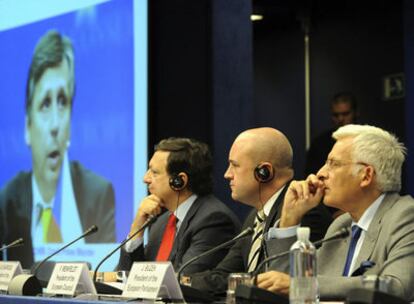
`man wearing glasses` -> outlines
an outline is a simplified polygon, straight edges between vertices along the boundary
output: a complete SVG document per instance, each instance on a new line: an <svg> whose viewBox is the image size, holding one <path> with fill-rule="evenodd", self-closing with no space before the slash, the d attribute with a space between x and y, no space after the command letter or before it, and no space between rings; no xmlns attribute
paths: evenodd
<svg viewBox="0 0 414 304"><path fill-rule="evenodd" d="M324 244L318 251L318 278L321 298L346 297L351 289L362 287L361 274L377 274L382 270L382 275L389 280L389 292L410 301L414 300L414 291L412 287L414 283L414 199L410 196L401 196L397 193L401 190L401 170L405 157L405 148L395 136L377 127L357 125L346 125L332 134L336 142L329 155L325 164L316 175L309 175L305 181L292 181L286 194L280 221L275 229L289 230L292 234L270 240L268 246L274 255L287 249L294 242L296 229L303 215L323 199L325 205L337 208L345 212L332 223L325 237L328 238L343 228L352 229L352 235L348 238ZM272 268L282 272L273 271L258 275L258 286L276 292L289 292L290 278L285 272L289 269L282 269L281 265L286 265L286 259L275 260Z"/></svg>

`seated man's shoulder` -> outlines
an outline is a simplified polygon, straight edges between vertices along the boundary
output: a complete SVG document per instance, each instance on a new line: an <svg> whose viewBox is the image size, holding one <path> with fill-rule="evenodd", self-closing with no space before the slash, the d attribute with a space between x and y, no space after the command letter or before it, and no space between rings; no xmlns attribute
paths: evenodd
<svg viewBox="0 0 414 304"><path fill-rule="evenodd" d="M31 184L31 172L29 172L21 171L8 181L5 184L0 190L0 199L4 199L6 197L4 196L17 195L21 195L23 191L25 191Z"/></svg>
<svg viewBox="0 0 414 304"><path fill-rule="evenodd" d="M400 196L397 194L390 194L386 199L385 204L390 204L391 207L384 218L385 220L394 221L398 221L404 218L414 219L414 198L409 195L404 196Z"/></svg>
<svg viewBox="0 0 414 304"><path fill-rule="evenodd" d="M238 218L230 208L225 204L213 195L208 195L204 196L198 197L199 208L197 212L200 216L208 218L213 217L220 216L224 219L228 218L233 222L239 226L240 226L240 222Z"/></svg>
<svg viewBox="0 0 414 304"><path fill-rule="evenodd" d="M339 216L334 220L333 221L329 227L326 234L327 236L338 231L339 230L344 227L349 228L352 222L352 219L349 213L344 213Z"/></svg>

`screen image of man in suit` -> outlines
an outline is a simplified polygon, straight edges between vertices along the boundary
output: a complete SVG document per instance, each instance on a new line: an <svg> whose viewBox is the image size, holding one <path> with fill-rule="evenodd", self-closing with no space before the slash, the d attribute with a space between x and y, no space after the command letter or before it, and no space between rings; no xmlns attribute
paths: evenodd
<svg viewBox="0 0 414 304"><path fill-rule="evenodd" d="M332 223L327 232L326 239L343 228L352 229L352 235L347 238L323 244L317 253L318 263L318 278L321 298L345 298L352 288L362 288L361 274L377 274L383 269L382 275L390 279L389 292L410 301L414 300L414 291L412 287L414 283L414 201L411 196L400 196L402 167L405 157L405 149L395 136L386 131L376 127L365 125L346 125L332 134L336 142L329 155L325 164L316 175L309 175L305 181L292 181L285 197L284 206L278 228L283 228L285 236L268 240L268 247L273 255L288 249L295 240L296 228L304 214L323 199L324 204L337 208L345 212ZM258 276L258 286L272 291L285 293L289 292L290 280L288 273L288 258L282 258L272 263L271 268L279 271L271 271Z"/></svg>
<svg viewBox="0 0 414 304"><path fill-rule="evenodd" d="M137 231L150 216L158 216L156 220L149 228L148 241L145 247L143 241L143 232L139 234L122 248L118 270L129 270L135 261L170 261L176 270L184 263L194 257L234 237L240 231L240 224L236 216L220 201L212 193L212 157L206 144L192 139L184 138L169 138L161 141L155 146L155 151L149 162L149 167L143 179L148 186L150 195L142 199L134 220L131 226L130 235ZM192 264L185 270L185 274L202 271L213 267L227 254L227 249L223 249ZM162 209L166 208L167 212L162 213Z"/></svg>
<svg viewBox="0 0 414 304"><path fill-rule="evenodd" d="M253 235L240 240L232 246L225 258L212 270L191 275L191 281L192 287L214 293L223 293L227 287L227 278L230 273L253 271L261 260L265 258L267 251L262 240L264 235L280 216L284 196L287 188L294 174L292 167L293 153L291 145L284 134L274 128L257 128L244 131L236 138L229 152L229 165L224 177L228 180L231 190L232 199L248 205L254 208L245 220L242 230L252 226L254 230ZM323 237L327 228L331 222L331 216L324 206L315 207L303 218L302 225L312 227L312 240L318 239Z"/></svg>
<svg viewBox="0 0 414 304"><path fill-rule="evenodd" d="M86 242L115 242L114 211L114 193L111 183L83 167L78 161L69 162L67 155L70 139L70 126L75 85L75 66L73 46L70 40L55 30L51 30L41 37L37 44L33 55L26 87L25 120L25 142L30 147L32 159L32 171L19 173L4 186L0 192L0 202L4 220L5 236L3 241L7 243L19 238L24 238L24 246L10 250L7 255L8 260L19 260L26 269L33 264L37 244L68 242L95 223L99 228L98 232L86 238Z"/></svg>

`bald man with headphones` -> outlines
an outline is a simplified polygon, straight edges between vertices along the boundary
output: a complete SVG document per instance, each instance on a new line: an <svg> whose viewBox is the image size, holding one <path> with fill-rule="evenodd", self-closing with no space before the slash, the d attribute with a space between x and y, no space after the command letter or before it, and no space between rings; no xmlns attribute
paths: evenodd
<svg viewBox="0 0 414 304"><path fill-rule="evenodd" d="M270 227L274 226L276 221L280 218L284 197L289 184L295 174L292 167L293 154L291 145L283 133L273 128L257 128L244 131L236 138L230 150L229 157L229 166L224 176L230 183L232 199L253 207L242 228L253 227L254 231L253 235L239 240L229 251L227 255L214 269L191 275L191 282L193 287L215 293L220 293L225 291L227 287L227 277L231 273L255 271L257 265L266 257L267 251L263 239ZM303 219L302 225L311 227L311 239L315 240L323 237L332 219L327 209L323 206L319 206L310 211Z"/></svg>
<svg viewBox="0 0 414 304"><path fill-rule="evenodd" d="M149 217L156 216L156 220L149 229L148 243L144 247L143 240L143 232L139 234L122 249L118 270L129 270L134 261L171 261L176 270L184 263L195 256L230 239L240 231L240 224L237 218L229 208L212 195L212 158L207 145L196 140L185 138L168 138L157 144L143 180L147 184L150 195L143 199L130 229L130 234L134 233L147 221ZM227 254L227 248L216 253L201 259L186 268L185 274L201 271L212 268Z"/></svg>

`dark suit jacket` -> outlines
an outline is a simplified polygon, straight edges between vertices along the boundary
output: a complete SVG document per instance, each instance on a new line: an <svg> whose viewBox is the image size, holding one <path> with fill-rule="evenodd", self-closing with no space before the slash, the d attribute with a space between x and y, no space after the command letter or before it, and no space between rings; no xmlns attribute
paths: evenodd
<svg viewBox="0 0 414 304"><path fill-rule="evenodd" d="M230 273L247 272L247 267L248 257L250 250L252 236L238 240L229 251L226 257L219 263L215 269L208 271L192 275L191 283L192 287L214 293L221 293L225 291L227 287L227 278ZM311 227L312 232L311 237L314 240L323 238L327 229L331 222L332 218L327 210L324 206L320 205L307 213L302 222L302 226L306 226ZM275 222L280 218L285 194L289 185L286 186L274 204L267 218L264 231L267 232L269 228L274 226ZM248 227L253 227L257 210L253 209L243 224L242 230ZM267 249L263 245L259 259L259 263L264 257Z"/></svg>
<svg viewBox="0 0 414 304"><path fill-rule="evenodd" d="M169 259L176 270L184 263L190 259L234 237L240 231L240 224L238 219L229 208L212 195L198 197L190 208L181 225L175 240ZM121 270L129 270L134 261L151 261L155 260L163 235L168 219L169 213L167 212L159 217L150 228L149 233L148 243L146 247L140 245L133 253L128 253L122 248L119 264L117 268ZM184 271L185 274L197 272L212 268L226 255L228 249L224 249L214 254L205 257L188 266Z"/></svg>
<svg viewBox="0 0 414 304"><path fill-rule="evenodd" d="M87 237L86 242L94 243L115 242L114 211L114 193L112 185L106 180L83 167L77 162L71 162L70 166L73 188L82 227L84 231L94 224L98 226L98 232ZM0 205L3 214L5 234L3 238L4 243L9 243L16 239L20 238L24 238L24 246L13 248L8 251L8 260L17 260L21 262L23 268L29 268L33 263L33 249L31 235L32 197L32 184L31 180L32 176L32 172L21 172L5 185L5 186L0 192Z"/></svg>

